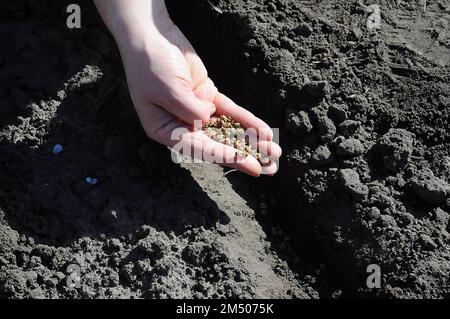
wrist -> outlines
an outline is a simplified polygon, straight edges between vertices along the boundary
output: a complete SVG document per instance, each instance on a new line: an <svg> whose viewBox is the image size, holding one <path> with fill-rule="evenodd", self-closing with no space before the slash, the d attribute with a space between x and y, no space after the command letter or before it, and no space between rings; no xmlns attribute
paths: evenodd
<svg viewBox="0 0 450 319"><path fill-rule="evenodd" d="M167 10L164 0L94 0L102 17L115 39L120 50L125 53L129 51L141 50L145 48L148 42L157 39L166 30L170 29L173 25Z"/></svg>

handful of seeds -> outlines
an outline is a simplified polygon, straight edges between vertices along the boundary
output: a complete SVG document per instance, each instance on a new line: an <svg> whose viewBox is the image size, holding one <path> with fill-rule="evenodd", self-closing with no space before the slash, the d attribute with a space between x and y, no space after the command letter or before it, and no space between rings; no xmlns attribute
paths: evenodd
<svg viewBox="0 0 450 319"><path fill-rule="evenodd" d="M232 147L237 150L237 155L245 157L249 155L254 157L262 164L268 164L271 160L260 153L252 146L247 142L245 134L245 128L240 123L235 121L230 117L226 115L222 115L217 121L206 124L203 128L205 134L213 140Z"/></svg>

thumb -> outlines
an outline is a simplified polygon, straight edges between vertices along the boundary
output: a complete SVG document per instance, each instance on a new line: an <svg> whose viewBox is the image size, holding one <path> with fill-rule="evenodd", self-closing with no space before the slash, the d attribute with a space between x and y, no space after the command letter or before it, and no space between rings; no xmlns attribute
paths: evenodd
<svg viewBox="0 0 450 319"><path fill-rule="evenodd" d="M181 120L189 124L193 125L195 121L202 121L202 123L206 123L210 120L210 116L215 113L216 109L214 104L208 100L202 99L196 96L190 85L179 85L175 88L172 88L168 98L166 100L161 106Z"/></svg>

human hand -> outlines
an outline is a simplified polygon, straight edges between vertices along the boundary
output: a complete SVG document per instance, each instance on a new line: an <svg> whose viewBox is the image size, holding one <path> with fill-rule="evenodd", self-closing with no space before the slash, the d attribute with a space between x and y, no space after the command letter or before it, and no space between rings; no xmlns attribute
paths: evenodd
<svg viewBox="0 0 450 319"><path fill-rule="evenodd" d="M278 168L277 163L281 153L280 147L272 141L274 135L268 125L246 110L238 106L228 98L219 92L210 78L204 65L189 42L178 28L170 19L165 8L164 1L150 1L152 14L145 19L134 16L134 24L125 24L126 32L110 26L119 46L124 64L131 96L142 125L147 135L152 139L167 146L179 148L198 158L205 160L212 158L204 155L207 149L209 155L214 154L214 162L237 169L250 175L257 176L261 174L275 174ZM255 145L262 154L269 156L272 160L268 166L262 166L253 156L237 157L235 149L212 140L201 130L202 125L208 123L213 116L228 115L240 123L246 128L254 128L258 133L258 141ZM141 12L144 8L132 8L129 1L126 7L118 8L125 16L125 21L132 16L134 10ZM138 0L132 6L139 2L143 5L148 5L149 0ZM174 139L173 133L185 129ZM121 5L122 0L116 0L111 2Z"/></svg>

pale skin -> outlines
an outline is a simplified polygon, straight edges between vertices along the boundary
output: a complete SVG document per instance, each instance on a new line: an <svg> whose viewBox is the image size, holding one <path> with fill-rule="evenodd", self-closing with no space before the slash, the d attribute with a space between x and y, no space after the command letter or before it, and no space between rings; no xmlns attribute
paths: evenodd
<svg viewBox="0 0 450 319"><path fill-rule="evenodd" d="M100 14L114 37L120 51L126 74L131 97L142 125L148 137L169 147L173 147L179 142L171 138L173 131L180 128L188 129L181 137L184 143L193 148L193 154L201 154L204 149L212 150L216 154L223 154L222 165L237 169L252 176L263 174L274 175L278 169L277 161L281 155L281 149L273 140L273 132L266 123L219 92L210 78L203 63L189 42L170 18L163 0L94 0ZM256 129L259 135L258 144L259 151L272 159L271 165L263 166L252 156L236 157L236 152L229 147L214 141L204 134L200 127L193 125L200 121L203 125L220 115L228 115L245 127Z"/></svg>

